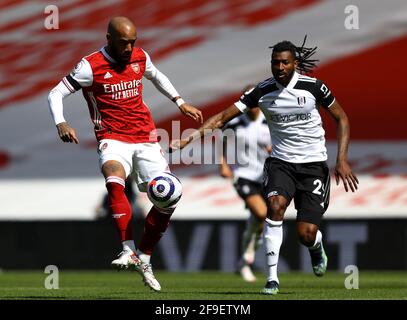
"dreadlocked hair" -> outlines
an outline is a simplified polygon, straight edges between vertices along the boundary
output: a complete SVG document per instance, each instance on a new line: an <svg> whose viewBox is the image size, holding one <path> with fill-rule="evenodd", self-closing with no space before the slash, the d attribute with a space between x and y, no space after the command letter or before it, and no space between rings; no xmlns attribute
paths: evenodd
<svg viewBox="0 0 407 320"><path fill-rule="evenodd" d="M278 43L275 45L268 48L273 49L272 54L276 52L290 51L298 62L297 70L304 74L307 73L311 73L316 64L320 60L314 59L309 59L314 55L316 51L317 47L309 48L304 46L307 38L307 35L305 35L303 42L301 46L296 46L291 42L286 40Z"/></svg>

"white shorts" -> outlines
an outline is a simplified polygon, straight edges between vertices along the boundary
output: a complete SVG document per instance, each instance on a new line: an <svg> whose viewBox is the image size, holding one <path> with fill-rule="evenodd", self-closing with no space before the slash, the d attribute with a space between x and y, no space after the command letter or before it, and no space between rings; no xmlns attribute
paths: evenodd
<svg viewBox="0 0 407 320"><path fill-rule="evenodd" d="M164 154L158 142L152 143L130 143L108 139L104 139L99 142L98 149L100 170L104 163L110 160L114 160L119 162L123 165L126 175L126 179L130 175L132 175L141 192L145 192L148 182L162 172L170 172L167 160L165 159Z"/></svg>

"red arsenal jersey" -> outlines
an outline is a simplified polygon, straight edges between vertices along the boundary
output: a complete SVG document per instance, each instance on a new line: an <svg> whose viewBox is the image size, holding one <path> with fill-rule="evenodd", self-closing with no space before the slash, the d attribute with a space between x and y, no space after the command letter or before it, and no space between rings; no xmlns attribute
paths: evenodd
<svg viewBox="0 0 407 320"><path fill-rule="evenodd" d="M140 48L134 48L130 61L127 65L119 65L108 55L104 48L85 57L81 61L67 77L63 78L63 82L72 92L81 89L87 102L91 118L94 124L95 135L98 141L105 139L112 139L132 143L153 142L157 141L155 126L150 112L142 98L142 77L145 72L149 72L149 63L154 68L147 53Z"/></svg>

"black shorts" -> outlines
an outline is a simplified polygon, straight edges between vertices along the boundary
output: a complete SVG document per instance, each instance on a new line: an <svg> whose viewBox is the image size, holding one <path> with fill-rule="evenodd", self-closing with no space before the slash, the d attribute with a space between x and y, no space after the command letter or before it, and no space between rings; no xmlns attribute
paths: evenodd
<svg viewBox="0 0 407 320"><path fill-rule="evenodd" d="M275 158L270 157L265 161L264 172L264 182L265 196L268 198L274 195L282 195L290 202L294 197L294 202L297 213L297 221L302 221L312 223L319 226L323 215L329 206L330 186L330 178L329 169L325 161L320 162L302 163L291 163Z"/></svg>
<svg viewBox="0 0 407 320"><path fill-rule="evenodd" d="M234 184L234 186L239 196L244 200L249 197L249 196L258 194L259 195L263 197L264 197L264 191L262 183L258 183L244 178L238 178L238 179Z"/></svg>

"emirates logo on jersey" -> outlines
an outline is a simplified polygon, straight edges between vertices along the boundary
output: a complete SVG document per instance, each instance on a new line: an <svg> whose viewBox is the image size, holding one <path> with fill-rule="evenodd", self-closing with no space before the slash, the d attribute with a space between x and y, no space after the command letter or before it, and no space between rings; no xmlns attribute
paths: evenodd
<svg viewBox="0 0 407 320"><path fill-rule="evenodd" d="M140 67L138 63L135 63L131 64L131 66L134 72L137 74L140 72Z"/></svg>

